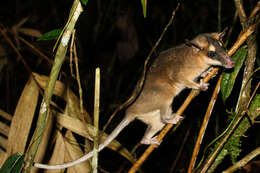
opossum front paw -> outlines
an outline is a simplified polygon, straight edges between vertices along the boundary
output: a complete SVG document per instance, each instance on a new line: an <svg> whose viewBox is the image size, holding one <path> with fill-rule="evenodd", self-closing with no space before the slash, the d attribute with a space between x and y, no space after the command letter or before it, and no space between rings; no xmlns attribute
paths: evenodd
<svg viewBox="0 0 260 173"><path fill-rule="evenodd" d="M162 119L163 123L168 124L176 124L183 119L183 117L174 113L174 114L171 115L171 117L165 117Z"/></svg>
<svg viewBox="0 0 260 173"><path fill-rule="evenodd" d="M143 144L148 145L157 144L155 145L160 145L161 141L160 143L157 139L157 136L156 136L152 138L147 139L149 138L143 138L140 143Z"/></svg>
<svg viewBox="0 0 260 173"><path fill-rule="evenodd" d="M203 91L206 91L208 89L209 83L204 83L202 79L200 81L200 85L199 89Z"/></svg>
<svg viewBox="0 0 260 173"><path fill-rule="evenodd" d="M205 77L209 74L211 73L214 68L212 67L210 67L210 68L201 74L200 76L204 78ZM212 76L215 77L215 76L216 75Z"/></svg>

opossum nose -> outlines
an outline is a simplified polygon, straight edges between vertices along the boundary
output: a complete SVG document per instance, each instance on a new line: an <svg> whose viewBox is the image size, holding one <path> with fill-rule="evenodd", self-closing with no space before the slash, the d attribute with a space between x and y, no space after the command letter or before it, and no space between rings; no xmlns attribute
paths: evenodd
<svg viewBox="0 0 260 173"><path fill-rule="evenodd" d="M232 60L229 56L226 60L224 67L227 68L233 68L235 64L233 60Z"/></svg>

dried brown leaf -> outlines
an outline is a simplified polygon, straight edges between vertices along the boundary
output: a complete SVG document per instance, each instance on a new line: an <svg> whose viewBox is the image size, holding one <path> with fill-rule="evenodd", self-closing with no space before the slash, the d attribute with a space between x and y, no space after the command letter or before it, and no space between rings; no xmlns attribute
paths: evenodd
<svg viewBox="0 0 260 173"><path fill-rule="evenodd" d="M3 151L0 147L0 158L1 158L5 157L5 153L6 155L5 151Z"/></svg>
<svg viewBox="0 0 260 173"><path fill-rule="evenodd" d="M6 138L2 136L0 136L0 148L5 148L6 150L7 144L7 138Z"/></svg>
<svg viewBox="0 0 260 173"><path fill-rule="evenodd" d="M61 82L57 80L55 86L53 93L55 95L60 97L64 97L66 89L65 91L65 87L66 88L64 84ZM45 89L45 87L49 77L44 75L39 75L41 74L35 73L33 71L33 74L36 80L42 89Z"/></svg>
<svg viewBox="0 0 260 173"><path fill-rule="evenodd" d="M65 143L64 139L62 135L58 130L57 133L57 137L53 152L51 158L49 162L49 164L57 164L64 163L65 159L65 151L66 153ZM60 169L62 170L45 170L44 173L63 173L64 171L64 169Z"/></svg>
<svg viewBox="0 0 260 173"><path fill-rule="evenodd" d="M42 36L42 33L38 30L31 28L19 28L18 31L19 32L26 35L34 37L39 38Z"/></svg>
<svg viewBox="0 0 260 173"><path fill-rule="evenodd" d="M4 111L0 109L0 117L1 117L9 121L13 120L12 119L12 116Z"/></svg>
<svg viewBox="0 0 260 173"><path fill-rule="evenodd" d="M0 133L6 136L8 136L10 128L9 127L9 126L1 122L0 123Z"/></svg>
<svg viewBox="0 0 260 173"><path fill-rule="evenodd" d="M67 89L67 93L65 99L67 102L66 108L65 109L65 113L72 116L73 117L75 117L80 120L88 123L92 124L92 121L89 114L87 112L83 106L83 113L81 113L80 108L80 101L78 97L68 88Z"/></svg>
<svg viewBox="0 0 260 173"><path fill-rule="evenodd" d="M77 119L64 114L59 114L57 117L57 122L62 126L65 128L70 130L77 134L89 139L93 141L93 137L95 133L94 126L91 125L81 121ZM111 142L108 147L109 148L115 151L119 151L119 153L131 162L135 162L135 159L127 149L122 147L122 145L117 141L115 140ZM101 142L103 142L106 138L107 136L108 135L100 131L99 134L102 135L100 141Z"/></svg>
<svg viewBox="0 0 260 173"><path fill-rule="evenodd" d="M11 30L15 33L17 33L18 28L19 28L25 23L28 21L29 17L26 17L24 18L20 21L14 25L12 26Z"/></svg>
<svg viewBox="0 0 260 173"><path fill-rule="evenodd" d="M80 113L80 106L78 97L68 88L61 82L57 81L54 89L53 94L58 96L64 99L67 103L65 110L66 114L62 114L60 113L57 117L57 121L59 125L69 130L86 138L86 139L93 140L94 128L93 126L85 122L91 122L89 114L84 110L83 114ZM120 143L115 140L108 147L115 151L119 151L120 154L126 158L131 162L134 162L135 160L134 158L127 149L123 148ZM36 79L40 86L40 87L44 88L46 85L47 80L48 82L48 77L43 75L40 75L36 73L33 73ZM104 141L107 135L101 132L99 133L102 134L101 141L101 142ZM86 145L90 145L87 142Z"/></svg>
<svg viewBox="0 0 260 173"><path fill-rule="evenodd" d="M84 107L83 108L83 113L81 112L80 107L80 101L78 97L68 88L67 89L66 99L67 103L65 109L65 114L80 120L87 123L92 124L92 123L91 119L89 115L86 111ZM86 138L85 141L85 147L86 151L88 151L92 149L90 140Z"/></svg>
<svg viewBox="0 0 260 173"><path fill-rule="evenodd" d="M86 111L87 110L83 109L83 113L80 112L80 105L79 98L68 88L60 81L57 80L57 81L54 88L53 94L62 98L66 101L67 101L67 105L65 111L66 112L67 112L71 115L78 118L83 121L85 121L89 123L91 122L91 119L89 115ZM33 73L33 74L35 77L41 88L43 88L45 87L48 80L48 76L42 75L36 74L38 73Z"/></svg>
<svg viewBox="0 0 260 173"><path fill-rule="evenodd" d="M84 155L80 147L77 143L73 143L73 144L65 140L66 154L65 160L66 162L74 160L79 158ZM88 172L92 171L91 170L91 167L89 163L89 161L86 161L69 168L68 169L68 173ZM71 131L68 131L66 134L66 138L70 139L68 140L71 141L76 141L76 140L72 134Z"/></svg>
<svg viewBox="0 0 260 173"><path fill-rule="evenodd" d="M28 136L30 131L31 125L34 115L37 104L39 92L38 87L33 79L30 77L23 90L18 102L11 124L9 134L8 133L7 156L8 156L14 153L19 152L23 153L24 152Z"/></svg>

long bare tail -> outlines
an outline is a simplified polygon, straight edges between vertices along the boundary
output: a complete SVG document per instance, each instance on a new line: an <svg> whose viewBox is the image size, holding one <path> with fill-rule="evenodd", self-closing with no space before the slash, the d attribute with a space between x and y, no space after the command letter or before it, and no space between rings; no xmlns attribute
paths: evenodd
<svg viewBox="0 0 260 173"><path fill-rule="evenodd" d="M93 155L93 151L92 151L88 153L80 158L79 158L76 160L62 164L52 165L43 164L39 163L34 163L34 167L45 169L62 169L70 167L85 161L92 157ZM98 151L100 151L108 145L109 145L110 142L115 139L118 135L118 134L133 120L126 117L125 117L113 131L105 140L104 142L99 145Z"/></svg>

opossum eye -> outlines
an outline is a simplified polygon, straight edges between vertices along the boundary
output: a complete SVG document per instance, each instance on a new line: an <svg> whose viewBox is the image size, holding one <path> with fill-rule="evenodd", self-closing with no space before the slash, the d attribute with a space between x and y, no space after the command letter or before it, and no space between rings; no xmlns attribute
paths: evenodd
<svg viewBox="0 0 260 173"><path fill-rule="evenodd" d="M207 56L211 58L215 58L217 54L216 53L215 51L209 51L207 54Z"/></svg>

